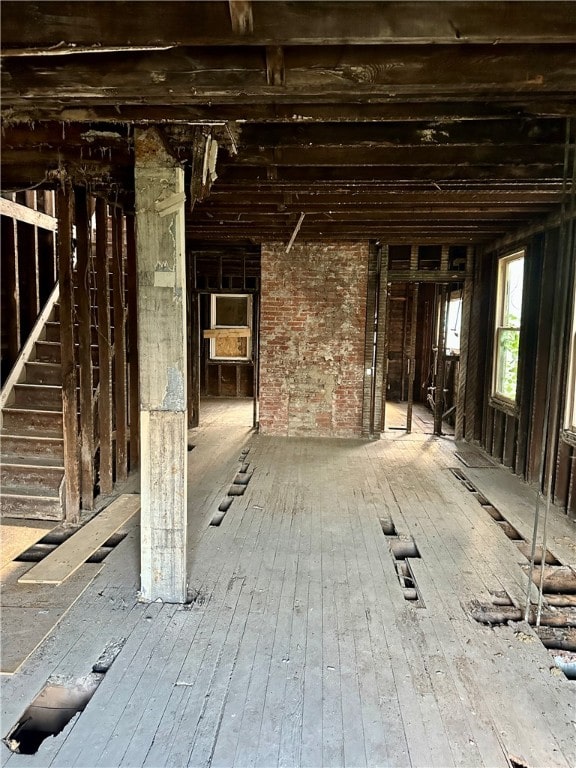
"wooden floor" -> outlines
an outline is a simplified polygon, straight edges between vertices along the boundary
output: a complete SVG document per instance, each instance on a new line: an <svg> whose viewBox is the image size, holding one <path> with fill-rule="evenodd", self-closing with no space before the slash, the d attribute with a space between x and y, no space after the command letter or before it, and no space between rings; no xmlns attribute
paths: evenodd
<svg viewBox="0 0 576 768"><path fill-rule="evenodd" d="M190 513L191 523L190 590L195 602L188 606L138 603L138 530L133 531L106 560L106 565L54 631L17 674L2 681L2 737L50 677L85 676L108 642L126 638L125 645L87 707L58 737L45 740L36 756L14 755L2 747L2 761L9 766L109 766L262 766L512 766L576 766L576 685L556 670L551 656L525 624L490 628L475 623L467 613L470 602L504 590L518 603L526 592L520 553L449 469L461 468L452 439L389 433L378 442L265 437L250 432L252 405L233 403L228 424L224 403L204 403L202 427L190 433ZM378 520L391 517L400 536L413 536L421 557L409 560L421 600L415 604L404 599L387 539ZM239 467L242 449L254 473L244 495L235 499L219 527L208 525ZM552 512L551 542L556 528L566 536L566 522ZM490 497L489 480L482 491Z"/></svg>

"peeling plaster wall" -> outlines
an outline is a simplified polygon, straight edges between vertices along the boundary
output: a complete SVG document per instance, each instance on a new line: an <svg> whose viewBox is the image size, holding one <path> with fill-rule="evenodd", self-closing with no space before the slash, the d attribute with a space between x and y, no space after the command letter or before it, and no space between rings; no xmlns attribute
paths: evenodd
<svg viewBox="0 0 576 768"><path fill-rule="evenodd" d="M260 365L260 428L263 433L294 436L299 435L343 437L358 437L361 433L364 346L368 265L368 243L296 243L288 255L284 243L262 244L261 340Z"/></svg>

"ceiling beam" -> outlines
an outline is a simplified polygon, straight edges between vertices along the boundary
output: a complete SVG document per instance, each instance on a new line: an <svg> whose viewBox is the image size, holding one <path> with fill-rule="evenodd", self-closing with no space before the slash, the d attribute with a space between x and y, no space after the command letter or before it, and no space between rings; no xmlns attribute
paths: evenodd
<svg viewBox="0 0 576 768"><path fill-rule="evenodd" d="M242 42L253 45L312 45L359 44L370 45L424 43L459 45L473 43L499 44L514 43L572 42L576 37L576 21L573 2L359 2L255 2L250 14L241 8L251 4L238 0L227 2L162 2L161 11L155 3L101 1L97 3L82 1L29 3L24 14L21 2L4 0L2 7L2 34L4 51L25 49L48 50L55 55L61 55L70 49L124 47L127 41L137 47L156 45L237 45Z"/></svg>
<svg viewBox="0 0 576 768"><path fill-rule="evenodd" d="M574 98L574 80L576 73L576 48L573 44L552 46L470 46L459 48L447 46L407 46L401 49L390 46L339 48L285 48L284 53L285 86L267 84L265 53L259 49L243 48L177 49L165 51L71 55L62 60L51 57L6 57L2 73L3 109L23 105L80 104L84 107L133 104L170 105L266 103L272 100L280 104L311 102L321 104L390 102L406 99L432 102L449 98L473 102L483 96L490 100L506 99L518 94Z"/></svg>

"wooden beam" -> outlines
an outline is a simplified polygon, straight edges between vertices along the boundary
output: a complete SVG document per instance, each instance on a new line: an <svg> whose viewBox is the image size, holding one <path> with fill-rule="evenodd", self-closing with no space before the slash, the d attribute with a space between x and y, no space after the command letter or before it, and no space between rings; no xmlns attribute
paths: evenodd
<svg viewBox="0 0 576 768"><path fill-rule="evenodd" d="M127 476L127 403L126 380L126 327L124 273L123 240L123 213L114 205L112 211L112 253L111 266L113 290L113 316L114 374L113 378L114 400L115 450L115 476L116 482L125 480Z"/></svg>
<svg viewBox="0 0 576 768"><path fill-rule="evenodd" d="M129 380L129 457L130 471L138 465L139 459L139 392L138 381L138 326L137 315L138 311L137 288L136 248L135 237L135 222L134 215L127 215L126 220L126 256L127 296L128 314L127 318L128 326L128 358Z"/></svg>
<svg viewBox="0 0 576 768"><path fill-rule="evenodd" d="M74 300L74 288L72 268L72 192L70 186L66 185L57 189L56 202L58 225L58 246L60 305L60 331L62 378L63 433L64 441L65 491L65 521L73 524L79 522L80 500L80 474L78 433L77 372L77 362L75 358L73 306Z"/></svg>
<svg viewBox="0 0 576 768"><path fill-rule="evenodd" d="M377 437L385 428L385 415L387 391L387 368L389 341L388 335L389 329L388 317L389 313L388 290L388 245L381 245L380 250L378 273L378 283L377 312L374 369L373 374L375 378L374 394L373 434Z"/></svg>
<svg viewBox="0 0 576 768"><path fill-rule="evenodd" d="M135 130L135 161L138 291L138 322L139 332L142 507L141 524L141 573L143 598L150 600L162 599L167 602L185 602L187 583L187 441L186 284L184 229L184 174L181 165L168 153L164 139L157 128ZM157 204L172 200L182 201L165 216L158 214Z"/></svg>
<svg viewBox="0 0 576 768"><path fill-rule="evenodd" d="M401 45L417 42L460 46L464 43L513 43L572 42L576 36L576 25L571 2L448 2L396 2L338 2L323 8L316 2L258 2L253 5L254 22L249 41L253 45ZM16 55L29 49L47 52L57 58L81 50L108 51L111 47L126 48L128 39L133 47L189 45L194 46L238 45L238 34L230 24L231 13L240 14L240 10L224 3L188 2L184 13L181 2L167 1L162 3L162 14L153 6L139 2L126 2L120 15L115 1L103 0L94 6L84 2L44 2L31 6L23 18L19 1L3 0L3 56Z"/></svg>
<svg viewBox="0 0 576 768"><path fill-rule="evenodd" d="M77 303L80 387L80 421L81 499L83 509L91 510L93 506L95 479L94 474L94 426L93 403L93 371L91 346L92 340L91 299L90 241L87 193L85 187L77 187L74 191L75 203L76 245L77 261L76 265L77 283L76 289Z"/></svg>
<svg viewBox="0 0 576 768"><path fill-rule="evenodd" d="M9 216L18 221L33 225L34 226L55 232L57 229L57 219L47 214L5 198L0 196L0 214Z"/></svg>
<svg viewBox="0 0 576 768"><path fill-rule="evenodd" d="M428 120L449 122L482 118L505 121L519 117L565 117L573 114L573 99L571 94L532 94L528 91L520 91L494 101L470 102L464 99L423 101L406 94L402 100L388 99L372 103L359 103L342 100L316 103L296 97L289 103L284 104L273 101L253 103L240 102L223 104L201 103L158 104L118 103L63 104L54 100L32 105L23 102L9 108L10 123L28 123L33 120L65 122L72 121L98 122L117 125L119 120L125 123L196 123L207 127L227 121L245 120L258 121L265 120L269 125L291 121L300 125L307 125L313 122L335 122L339 121L377 123L385 121L407 121Z"/></svg>
<svg viewBox="0 0 576 768"><path fill-rule="evenodd" d="M5 58L4 63L3 109L59 104L59 108L80 103L83 107L122 104L177 105L221 105L238 103L239 90L244 101L288 103L327 102L388 103L408 98L425 102L444 100L512 99L519 94L532 98L564 98L573 91L574 45L566 45L518 46L419 46L298 47L285 50L284 64L287 87L267 84L265 61L259 49L249 46L222 48L180 48L167 51L72 55L63 62L49 56Z"/></svg>
<svg viewBox="0 0 576 768"><path fill-rule="evenodd" d="M105 494L111 493L113 486L113 446L112 442L113 422L112 385L112 353L110 296L109 279L110 271L108 255L108 226L107 207L103 198L96 198L96 274L98 338L99 382L98 419L100 455L99 478L101 492Z"/></svg>
<svg viewBox="0 0 576 768"><path fill-rule="evenodd" d="M466 429L465 421L468 371L468 355L470 332L470 321L472 309L472 305L473 285L472 278L465 279L462 297L462 307L460 333L460 358L458 380L456 396L455 439L459 440L464 438ZM470 252L474 249L469 248Z"/></svg>

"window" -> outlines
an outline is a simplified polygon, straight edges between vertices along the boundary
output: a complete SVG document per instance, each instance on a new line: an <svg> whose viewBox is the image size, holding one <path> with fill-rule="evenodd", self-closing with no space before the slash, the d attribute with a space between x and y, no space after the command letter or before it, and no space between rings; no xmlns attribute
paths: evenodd
<svg viewBox="0 0 576 768"><path fill-rule="evenodd" d="M497 301L495 335L493 396L512 402L516 401L518 370L518 356L520 335L524 268L524 250L501 259L498 268Z"/></svg>
<svg viewBox="0 0 576 768"><path fill-rule="evenodd" d="M222 360L248 360L251 356L251 326L252 304L251 295L225 294L212 294L211 299L211 316L210 355L212 359Z"/></svg>
<svg viewBox="0 0 576 768"><path fill-rule="evenodd" d="M445 347L447 355L458 355L460 352L460 336L461 320L462 300L460 292L451 295L447 305L446 331L445 338Z"/></svg>
<svg viewBox="0 0 576 768"><path fill-rule="evenodd" d="M570 341L570 353L568 370L565 424L565 429L569 432L576 433L576 277L574 283L572 318Z"/></svg>

